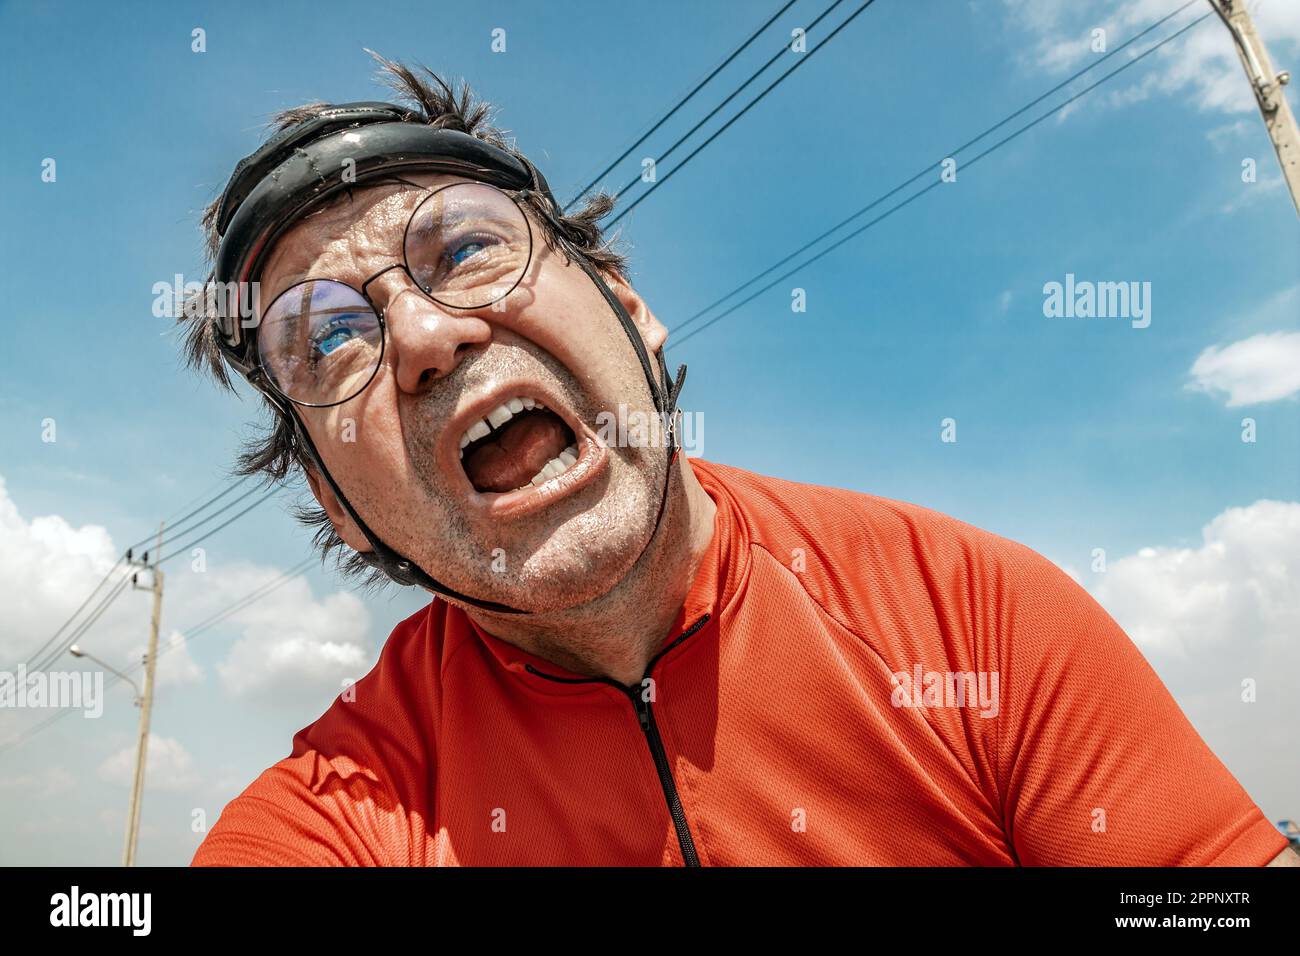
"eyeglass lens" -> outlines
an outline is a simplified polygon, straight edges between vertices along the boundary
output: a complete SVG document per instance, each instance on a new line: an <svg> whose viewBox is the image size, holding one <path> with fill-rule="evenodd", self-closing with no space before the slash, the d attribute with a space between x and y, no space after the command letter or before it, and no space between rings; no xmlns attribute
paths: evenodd
<svg viewBox="0 0 1300 956"><path fill-rule="evenodd" d="M520 207L506 193L483 183L457 183L434 191L419 204L407 226L403 245L405 268L421 290L438 304L457 309L481 309L507 296L525 276L531 256L531 229ZM295 403L321 406L341 403L360 393L374 377L384 356L383 323L363 294L352 286L329 279L308 279L285 290L267 307L258 324L258 348L262 365L277 388Z"/></svg>

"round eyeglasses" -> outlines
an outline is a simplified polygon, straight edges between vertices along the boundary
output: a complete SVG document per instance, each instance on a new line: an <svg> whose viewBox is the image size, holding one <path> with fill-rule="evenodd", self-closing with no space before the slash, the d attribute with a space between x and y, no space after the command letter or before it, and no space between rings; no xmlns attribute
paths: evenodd
<svg viewBox="0 0 1300 956"><path fill-rule="evenodd" d="M533 238L529 219L514 197L487 183L461 182L434 189L414 210L403 235L403 260L368 278L360 289L330 278L307 278L281 292L256 321L258 363L276 391L295 404L312 407L340 405L361 393L376 376L383 360L386 338L383 311L374 305L365 288L392 269L402 269L421 293L439 305L461 311L485 308L507 297L523 280L531 260Z"/></svg>

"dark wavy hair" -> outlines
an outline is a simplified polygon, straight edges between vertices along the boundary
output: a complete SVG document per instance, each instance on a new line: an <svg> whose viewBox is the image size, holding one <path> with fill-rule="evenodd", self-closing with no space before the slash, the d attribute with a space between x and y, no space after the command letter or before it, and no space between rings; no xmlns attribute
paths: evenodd
<svg viewBox="0 0 1300 956"><path fill-rule="evenodd" d="M367 50L380 64L380 77L408 110L402 121L462 131L522 157L503 130L492 124L492 106L477 99L466 82L454 86L423 65L414 69ZM611 211L615 200L604 192L591 193L583 205L569 216L556 209L549 210L565 236L568 248L560 244L554 228L541 213L547 200L532 192L524 202L533 209L547 245L571 260L570 247L595 267L627 281L626 258L616 250L597 222ZM263 401L263 410L271 420L246 440L233 472L240 477L259 476L266 485L302 478L311 463L296 438L293 427L272 404ZM219 351L212 322L208 320L214 304L201 292L202 300L190 299L181 311L182 351L188 366L209 372L221 386L234 391L233 381ZM368 554L351 551L335 531L325 511L314 503L294 505L294 516L314 532L313 542L323 560L333 554L340 572L360 578L364 587L381 587L389 580ZM270 122L267 137L316 115L331 104L316 102L281 111ZM214 262L220 239L217 232L218 197L206 209L201 218L208 264Z"/></svg>

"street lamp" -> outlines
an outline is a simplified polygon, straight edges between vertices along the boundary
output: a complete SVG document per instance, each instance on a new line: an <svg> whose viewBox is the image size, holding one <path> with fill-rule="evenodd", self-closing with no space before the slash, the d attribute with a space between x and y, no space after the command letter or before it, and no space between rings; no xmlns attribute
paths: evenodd
<svg viewBox="0 0 1300 956"><path fill-rule="evenodd" d="M134 705L138 707L142 702L142 696L139 688L132 679L122 672L117 670L95 656L81 649L78 645L74 644L68 649L72 656L79 658L84 657L96 663L104 669L111 672L132 686L134 693Z"/></svg>

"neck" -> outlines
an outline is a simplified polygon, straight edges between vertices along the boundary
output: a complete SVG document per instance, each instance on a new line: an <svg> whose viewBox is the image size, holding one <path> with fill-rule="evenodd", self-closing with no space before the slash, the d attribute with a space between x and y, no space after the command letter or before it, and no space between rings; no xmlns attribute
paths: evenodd
<svg viewBox="0 0 1300 956"><path fill-rule="evenodd" d="M683 452L673 465L664 513L653 539L628 574L606 594L582 605L560 611L522 616L504 615L467 607L467 614L488 633L576 674L610 678L630 687L640 681L651 658L656 654L682 605L712 539L716 506L697 480Z"/></svg>

